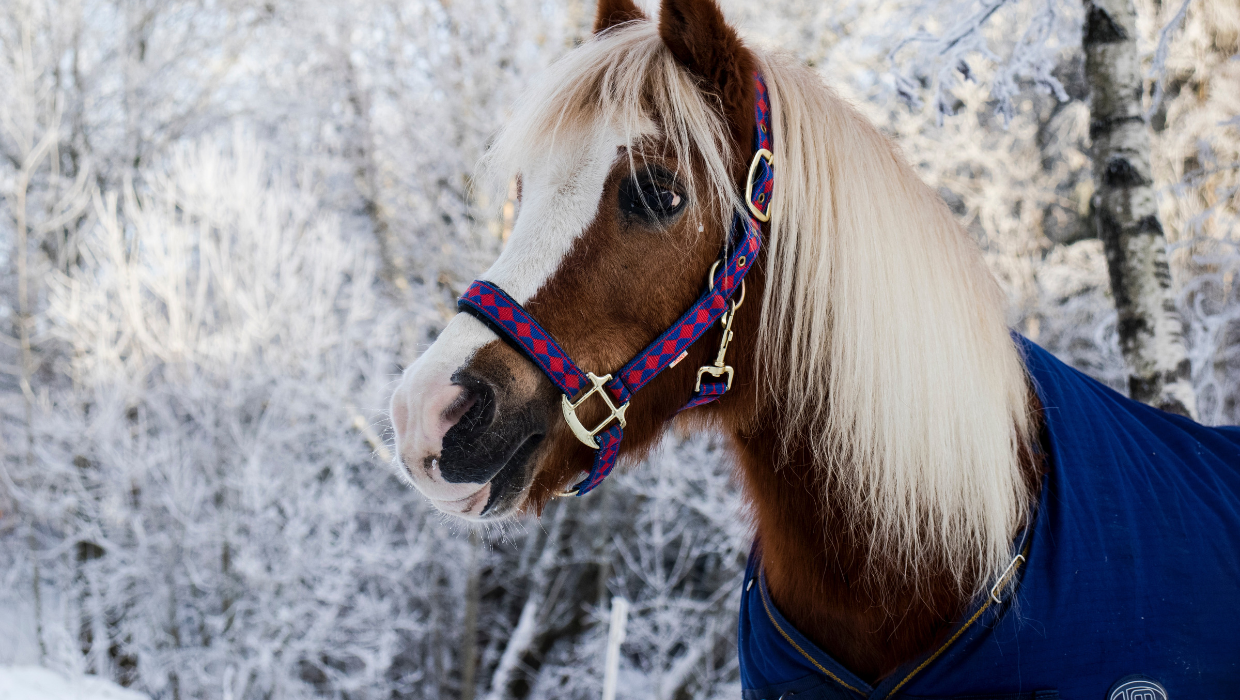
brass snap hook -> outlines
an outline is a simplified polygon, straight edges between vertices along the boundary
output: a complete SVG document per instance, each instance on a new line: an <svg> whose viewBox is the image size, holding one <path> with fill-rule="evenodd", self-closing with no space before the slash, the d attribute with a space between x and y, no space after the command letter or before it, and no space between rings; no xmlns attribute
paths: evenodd
<svg viewBox="0 0 1240 700"><path fill-rule="evenodd" d="M704 374L708 374L716 378L726 376L726 391L731 389L734 376L734 368L725 364L726 354L728 346L733 337L732 324L737 311L745 301L745 284L742 278L740 293L740 299L734 299L730 301L730 308L721 315L720 319L723 329L719 350L713 364L700 367L697 373L695 388L695 392L700 392ZM713 290L714 273L721 261L717 260L713 265L708 275L708 288Z"/></svg>

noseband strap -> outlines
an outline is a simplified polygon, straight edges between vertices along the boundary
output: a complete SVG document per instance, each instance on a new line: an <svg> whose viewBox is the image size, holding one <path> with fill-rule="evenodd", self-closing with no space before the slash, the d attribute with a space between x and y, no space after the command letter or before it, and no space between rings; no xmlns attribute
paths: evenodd
<svg viewBox="0 0 1240 700"><path fill-rule="evenodd" d="M732 335L731 324L740 302L733 299L760 250L761 223L769 218L773 173L769 97L762 77L756 73L754 152L746 185L747 215L735 214L730 237L732 252L712 269L707 290L678 320L635 357L615 373L599 376L582 370L542 326L497 285L481 280L475 281L458 301L458 309L479 318L537 365L562 393L561 402L565 421L578 439L597 451L588 477L567 492L583 496L602 482L615 466L631 395L649 383L659 373L683 359L688 347L701 337L715 321L722 319L724 327L720 351L716 363L699 368L696 389L681 411L715 401L731 387L733 370L723 363L727 345ZM576 415L576 408L586 403L601 401L611 413L595 427L584 426Z"/></svg>

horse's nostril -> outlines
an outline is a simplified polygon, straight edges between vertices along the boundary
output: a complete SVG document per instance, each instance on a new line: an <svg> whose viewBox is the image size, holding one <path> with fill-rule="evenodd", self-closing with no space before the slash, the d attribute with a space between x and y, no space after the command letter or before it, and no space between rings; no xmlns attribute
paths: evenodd
<svg viewBox="0 0 1240 700"><path fill-rule="evenodd" d="M444 432L438 458L437 477L447 484L491 484L490 500L518 492L531 475L529 465L546 432L544 402L510 393L511 384L502 382L495 384L461 369L452 378L460 396L440 414L446 424L450 418L457 421ZM492 501L488 500L486 507L491 507Z"/></svg>
<svg viewBox="0 0 1240 700"><path fill-rule="evenodd" d="M450 432L455 433L460 437L470 437L489 428L495 420L496 411L495 392L487 383L478 381L462 382L463 393L444 411L444 420L451 426Z"/></svg>
<svg viewBox="0 0 1240 700"><path fill-rule="evenodd" d="M466 414L478 404L478 394L467 388L462 388L464 389L458 397L449 405L444 409L441 416L443 421L449 428L458 424Z"/></svg>

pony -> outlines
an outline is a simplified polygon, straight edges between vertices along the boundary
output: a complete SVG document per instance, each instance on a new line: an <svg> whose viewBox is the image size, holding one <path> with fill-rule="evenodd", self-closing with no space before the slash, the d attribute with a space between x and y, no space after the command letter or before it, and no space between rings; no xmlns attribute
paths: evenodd
<svg viewBox="0 0 1240 700"><path fill-rule="evenodd" d="M1123 693L1209 695L1240 681L1235 640L1217 638L1188 665L1214 674L1204 686L1167 664L1204 620L1198 612L1166 608L1176 632L1134 632L1130 627L1161 588L1130 585L1140 571L1175 566L1220 601L1208 628L1236 623L1240 541L1220 535L1240 518L1240 430L1208 429L1129 401L1071 370L1006 327L1003 295L971 240L937 194L920 180L893 144L810 71L789 58L746 46L712 0L665 0L653 20L629 0L600 0L593 36L547 70L484 157L483 169L497 186L516 179L517 213L508 244L431 347L406 370L390 402L398 472L443 512L477 523L539 513L552 498L588 492L617 459L631 465L652 450L670 425L728 435L756 537L741 604L740 657L745 697L947 697L967 694L1126 697ZM1206 461L1174 469L1211 486L1184 521L1127 519L1122 570L1102 564L1125 493L1137 509L1159 510L1151 493L1191 499L1180 480L1154 488L1141 479L1184 461L1159 450L1168 445ZM613 377L664 339L709 298L715 309L641 387L629 392ZM1207 557L1185 531L1175 561L1153 558L1137 569L1149 527L1190 521L1218 538ZM769 200L753 208L755 167L774 179ZM1085 613L1064 601L1072 589L1096 603ZM736 232L762 241L747 260ZM1114 464L1108 456L1158 443ZM1096 573L1074 579L1063 572L1078 565ZM1079 500L1082 512L1064 516L1063 504ZM1074 643L1075 660L1059 658Z"/></svg>

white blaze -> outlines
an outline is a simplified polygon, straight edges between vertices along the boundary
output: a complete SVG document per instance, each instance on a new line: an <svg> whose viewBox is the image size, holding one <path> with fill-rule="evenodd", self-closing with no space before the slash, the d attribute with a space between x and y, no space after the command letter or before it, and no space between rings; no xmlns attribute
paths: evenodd
<svg viewBox="0 0 1240 700"><path fill-rule="evenodd" d="M596 216L607 176L619 156L619 148L625 142L611 129L599 129L594 138L567 153L559 149L527 165L522 172L522 201L511 237L504 251L482 277L502 288L519 303L524 304L540 289L558 268L574 242Z"/></svg>
<svg viewBox="0 0 1240 700"><path fill-rule="evenodd" d="M578 148L560 148L526 165L522 171L523 192L520 213L506 248L482 278L501 287L520 304L526 303L558 269L574 242L597 215L606 178L617 159L622 140L612 130L599 130L587 142L584 138ZM482 347L498 337L480 321L467 314L458 314L446 327L434 344L406 370L390 404L398 457L397 469L441 510L472 519L479 514L489 497L490 484L465 484L444 482L435 459L440 454L443 436L453 425L444 415L463 390L452 383L452 376Z"/></svg>

